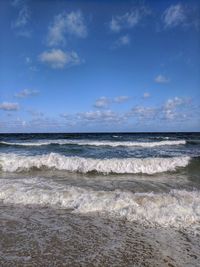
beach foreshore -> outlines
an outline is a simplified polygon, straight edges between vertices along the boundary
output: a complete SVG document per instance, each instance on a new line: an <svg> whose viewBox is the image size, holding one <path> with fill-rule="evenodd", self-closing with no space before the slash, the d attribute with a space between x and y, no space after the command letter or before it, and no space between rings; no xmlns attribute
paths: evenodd
<svg viewBox="0 0 200 267"><path fill-rule="evenodd" d="M125 220L118 220L113 218L103 217L102 215L93 213L83 215L75 214L70 210L62 209L54 209L49 207L13 205L0 204L0 233L1 237L0 244L0 265L5 267L10 266L95 266L181 266L198 266L200 259L200 238L197 234L181 229L165 227L147 227L138 223Z"/></svg>

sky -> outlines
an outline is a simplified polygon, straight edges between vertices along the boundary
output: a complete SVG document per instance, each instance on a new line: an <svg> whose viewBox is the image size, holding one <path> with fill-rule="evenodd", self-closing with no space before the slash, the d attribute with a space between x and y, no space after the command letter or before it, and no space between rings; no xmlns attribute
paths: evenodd
<svg viewBox="0 0 200 267"><path fill-rule="evenodd" d="M143 1L93 0L0 0L0 30L1 34L0 51L0 132L4 133L21 132L113 132L200 131L200 0L181 1L169 0L158 1L154 0Z"/></svg>

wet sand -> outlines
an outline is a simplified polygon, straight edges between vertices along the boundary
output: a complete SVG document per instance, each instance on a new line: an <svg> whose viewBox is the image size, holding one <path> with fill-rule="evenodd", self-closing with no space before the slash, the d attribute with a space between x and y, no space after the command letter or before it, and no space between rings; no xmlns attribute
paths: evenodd
<svg viewBox="0 0 200 267"><path fill-rule="evenodd" d="M63 209L43 208L39 206L0 205L0 266L63 266L76 267L80 266L87 267L98 266L102 267L119 266L119 267L128 266L132 267L137 266L199 266L200 258L200 237L197 233L191 233L187 230L180 229L153 227L145 227L140 224L126 221L103 217L100 215L92 213L84 216L72 213L70 210Z"/></svg>

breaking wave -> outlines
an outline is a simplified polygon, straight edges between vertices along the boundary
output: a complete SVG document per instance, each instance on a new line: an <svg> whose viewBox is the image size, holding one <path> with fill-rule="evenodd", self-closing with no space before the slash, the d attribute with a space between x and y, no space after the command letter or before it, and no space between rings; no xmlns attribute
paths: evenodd
<svg viewBox="0 0 200 267"><path fill-rule="evenodd" d="M120 146L129 147L150 147L165 146L182 145L186 144L186 140L172 140L168 141L148 142L143 142L123 141L92 141L86 140L88 141L78 140L47 140L47 141L27 142L9 142L1 141L0 144L4 145L15 146L38 146L55 145L53 144L62 145L70 145L75 144L73 145L93 146L107 146L116 147Z"/></svg>
<svg viewBox="0 0 200 267"><path fill-rule="evenodd" d="M187 227L200 222L200 191L171 190L169 193L134 193L127 191L116 190L114 191L95 191L91 189L77 187L60 184L50 180L42 178L33 178L31 179L17 179L13 180L3 179L0 180L0 200L7 204L39 205L60 207L70 209L75 213L101 213L118 218L122 218L131 221L139 221L145 224L166 226L183 227Z"/></svg>
<svg viewBox="0 0 200 267"><path fill-rule="evenodd" d="M142 173L151 174L164 172L169 171L175 171L179 167L184 167L188 165L191 157L183 157L161 158L132 158L120 159L116 158L108 159L98 159L78 157L68 157L61 155L57 153L53 153L42 155L31 156L27 156L9 153L0 153L0 168L4 171L9 172L13 172L28 171L33 168L41 169L44 168L60 170L64 170L72 172L78 172L82 173L95 172L109 174L107 173L131 174L138 173Z"/></svg>

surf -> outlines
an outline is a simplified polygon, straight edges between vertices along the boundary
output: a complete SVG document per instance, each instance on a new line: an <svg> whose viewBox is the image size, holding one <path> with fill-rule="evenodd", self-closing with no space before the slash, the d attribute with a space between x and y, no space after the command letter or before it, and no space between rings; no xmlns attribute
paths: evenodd
<svg viewBox="0 0 200 267"><path fill-rule="evenodd" d="M99 213L116 218L125 219L129 221L136 221L153 226L158 225L165 227L171 226L176 227L188 227L200 222L200 191L172 190L167 193L133 193L129 191L116 190L112 191L96 191L92 189L60 184L51 180L42 178L33 178L31 179L13 179L15 180L3 179L0 180L0 199L3 203L8 204L34 205L47 206L62 208L71 209L73 213L84 214L95 213Z"/></svg>
<svg viewBox="0 0 200 267"><path fill-rule="evenodd" d="M94 172L106 174L114 173L119 174L134 174L138 173L153 174L170 171L174 171L181 167L186 167L190 161L190 157L186 156L166 158L157 157L143 158L114 158L108 159L86 158L75 156L68 157L57 153L52 153L40 155L30 156L21 155L12 153L0 153L0 167L2 171L9 172L13 172L28 171L34 168L39 169L43 169L45 168L50 169L63 170L71 172L75 172L86 173Z"/></svg>

